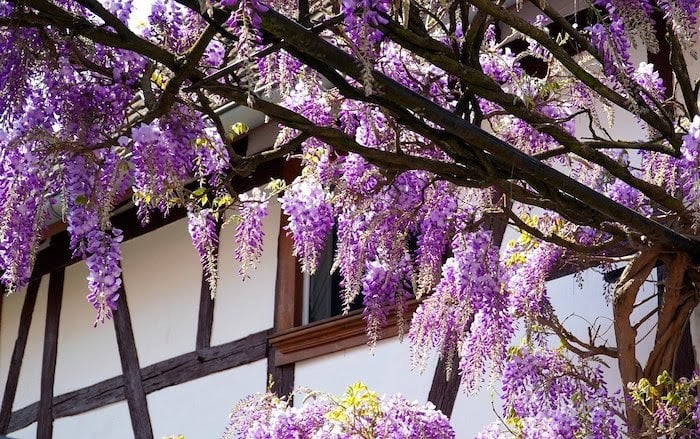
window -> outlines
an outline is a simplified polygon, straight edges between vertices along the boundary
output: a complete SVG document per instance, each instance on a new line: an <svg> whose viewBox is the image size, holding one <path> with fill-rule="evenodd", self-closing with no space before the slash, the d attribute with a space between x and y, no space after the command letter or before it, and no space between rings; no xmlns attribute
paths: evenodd
<svg viewBox="0 0 700 439"><path fill-rule="evenodd" d="M304 276L304 297L303 304L304 308L303 323L311 323L338 316L343 315L343 305L341 295L341 277L337 270L331 273L337 240L337 234L334 227L333 233L328 238L324 249L320 257L319 265L315 274ZM358 295L350 306L349 310L354 311L362 308L362 297Z"/></svg>
<svg viewBox="0 0 700 439"><path fill-rule="evenodd" d="M304 280L297 261L292 255L292 241L283 228L287 222L282 218L278 244L278 257L275 320L275 330L269 340L274 350L274 365L279 366L366 344L368 342L361 308L363 300L359 296L351 307L351 311L345 315L341 315L342 307L339 294L339 275L329 275L333 253L333 245L328 246L316 276L308 281L304 288ZM382 333L382 339L398 335L397 319L392 315ZM407 310L410 315L415 309L418 302L412 301ZM318 296L311 299L312 290L318 291ZM314 311L304 310L313 302ZM305 288L309 299L305 302L304 293ZM328 240L333 243L334 236Z"/></svg>

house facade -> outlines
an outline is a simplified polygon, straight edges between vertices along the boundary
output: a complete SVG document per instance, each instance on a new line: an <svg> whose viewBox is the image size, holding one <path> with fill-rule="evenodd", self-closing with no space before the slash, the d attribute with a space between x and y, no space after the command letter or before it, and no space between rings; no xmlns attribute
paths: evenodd
<svg viewBox="0 0 700 439"><path fill-rule="evenodd" d="M146 228L138 226L134 212L128 208L114 217L115 226L124 229L122 298L113 319L93 328L94 310L85 299L87 268L71 257L65 231L54 234L46 247L39 252L33 280L25 290L2 298L0 320L0 433L15 438L154 438L182 434L188 439L220 437L225 428L229 411L242 397L271 388L283 395L300 386L340 394L348 384L361 380L380 394L400 392L412 400L431 401L450 416L458 437L470 438L488 423L498 419L498 383L485 383L477 396L459 392L459 381L455 373L447 380L444 362L433 359L422 372L411 368L409 343L398 340L396 321L385 329L383 338L374 349L369 349L360 311L305 324L308 304L307 284L292 254L291 241L284 229L285 220L277 203L272 202L265 223L265 252L257 268L243 281L233 257L233 227L223 227L219 243L220 281L213 300L196 252L190 243L184 211L174 210L168 218L154 218ZM571 275L550 282L554 306L576 331L585 334L592 322L611 322L611 311L602 293L606 286L602 274L591 271L583 273L583 282ZM239 120L254 128L244 141L248 152L259 151L274 142L276 129L257 114L238 107L225 109L226 124ZM293 177L294 165L278 162L261 172L257 179L239 181L242 191L262 184L267 176ZM610 131L621 138L638 138L638 127L631 119L618 118ZM640 317L654 307L638 308ZM696 321L689 332L700 332ZM653 318L644 327L653 331ZM617 376L614 363L609 376ZM657 286L649 282L649 293Z"/></svg>
<svg viewBox="0 0 700 439"><path fill-rule="evenodd" d="M446 412L455 410L455 424L461 438L471 436L494 415L488 389L477 400L458 393L458 378L446 380L444 365L434 360L421 372L411 368L409 341L399 342L395 320L384 332L385 338L373 349L368 348L361 311L304 324L305 282L293 255L278 202L272 202L265 222L264 258L246 280L240 278L234 257L233 226L224 226L220 238L220 279L214 300L203 277L199 259L189 237L184 212L176 210L167 218L155 217L145 229L138 224L132 208L114 216L113 223L124 230L122 298L113 319L93 327L95 309L85 300L87 267L71 257L65 230L54 234L38 255L32 283L22 291L3 297L0 324L0 387L4 391L0 408L0 432L14 438L146 438L182 434L188 439L220 437L226 425L229 411L242 397L271 388L284 394L299 386L340 394L352 382L362 381L381 394L400 393L415 401L432 401ZM267 125L251 130L246 140L249 151L275 138L275 129ZM252 187L259 181L246 181L241 187ZM272 174L286 173L286 169L272 169ZM241 119L240 113L228 116Z"/></svg>

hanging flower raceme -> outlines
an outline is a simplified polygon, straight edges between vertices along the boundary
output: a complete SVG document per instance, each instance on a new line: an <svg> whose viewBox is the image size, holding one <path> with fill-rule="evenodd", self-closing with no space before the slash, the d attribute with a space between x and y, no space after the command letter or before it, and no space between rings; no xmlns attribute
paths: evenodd
<svg viewBox="0 0 700 439"><path fill-rule="evenodd" d="M419 298L431 291L438 281L441 269L454 227L454 219L457 209L457 201L451 194L449 184L445 182L437 182L434 187L424 192L425 201L420 209L419 222L419 230L416 241L416 254L415 258L416 274L416 288L415 295Z"/></svg>
<svg viewBox="0 0 700 439"><path fill-rule="evenodd" d="M563 255L563 249L553 244L538 240L523 230L517 240L510 241L507 251L503 254L505 287L509 293L509 302L517 317L527 319L531 322L535 322L538 317L549 309L549 299L546 288L547 277L560 262ZM524 222L546 230L550 229L551 234L560 235L563 222L559 217L547 215L540 216L525 216ZM546 226L547 222L555 226Z"/></svg>
<svg viewBox="0 0 700 439"><path fill-rule="evenodd" d="M258 189L254 189L251 193L239 196L240 201L235 236L236 247L235 252L235 258L241 265L239 269L239 274L243 277L247 276L249 270L255 268L262 255L264 242L263 219L267 216L268 196Z"/></svg>
<svg viewBox="0 0 700 439"><path fill-rule="evenodd" d="M408 255L397 264L392 264L383 260L374 260L366 262L366 269L362 284L364 316L369 337L369 343L372 347L377 343L382 329L387 326L388 317L392 311L398 311L401 315L405 312L406 301L412 297L409 287L409 280L411 272ZM401 327L399 333L403 332Z"/></svg>
<svg viewBox="0 0 700 439"><path fill-rule="evenodd" d="M371 93L372 87L371 71L379 54L379 44L382 38L382 33L377 29L378 25L388 23L382 15L388 13L390 2L386 0L342 0L341 7L348 35L350 47L357 55L363 66L363 84L367 93Z"/></svg>
<svg viewBox="0 0 700 439"><path fill-rule="evenodd" d="M195 149L193 145L203 134L197 125L188 127L181 119L190 120L188 112L184 111L180 113L175 112L164 118L148 124L141 124L133 128L131 135L132 140L131 147L132 155L130 160L133 167L133 189L141 218L147 218L147 210L156 208L163 212L167 211L173 200L179 200L178 190L186 183L195 176Z"/></svg>
<svg viewBox="0 0 700 439"><path fill-rule="evenodd" d="M431 350L435 349L447 356L459 354L461 358L460 365L462 380L469 392L475 390L487 366L491 366L495 372L505 355L507 346L513 335L513 322L507 311L507 299L501 285L498 251L491 243L491 234L487 230L455 235L452 246L453 256L447 259L442 269L442 275L434 293L421 304L413 317L409 334L412 343L413 357L416 364L423 366Z"/></svg>
<svg viewBox="0 0 700 439"><path fill-rule="evenodd" d="M680 188L685 206L693 213L695 221L695 227L700 227L700 116L696 115L693 120L688 129L688 134L684 135L681 150L682 155L677 164L678 167Z"/></svg>
<svg viewBox="0 0 700 439"><path fill-rule="evenodd" d="M26 285L30 278L40 234L46 214L44 207L44 196L47 192L50 178L41 168L43 157L34 153L28 146L10 147L0 139L0 168L2 172L0 179L0 267L3 272L0 279L8 291L12 292L17 288Z"/></svg>
<svg viewBox="0 0 700 439"><path fill-rule="evenodd" d="M118 168L119 158L113 153L106 153L88 157L81 155L68 156L63 159L64 175L63 185L64 189L63 196L66 209L65 215L70 237L70 245L74 255L84 259L89 271L88 278L88 300L97 311L96 323L109 319L116 308L122 283L121 274L121 249L122 231L112 227L109 221L112 199L111 195L121 184L121 176ZM95 200L106 201L106 205L99 203Z"/></svg>
<svg viewBox="0 0 700 439"><path fill-rule="evenodd" d="M652 63L640 62L633 75L633 79L656 100L663 103L666 91L666 87L658 72ZM649 96L643 95L644 98L648 105L653 106L654 105Z"/></svg>
<svg viewBox="0 0 700 439"><path fill-rule="evenodd" d="M218 259L219 227L215 215L211 209L203 209L196 211L190 209L188 212L188 229L193 243L198 253L205 276L209 284L209 290L212 296L216 295L218 276Z"/></svg>
<svg viewBox="0 0 700 439"><path fill-rule="evenodd" d="M177 2L162 0L155 0L151 5L150 13L148 17L148 25L143 27L143 32L144 36L159 45L167 48L174 53L181 54L191 47L203 30L206 23L198 12Z"/></svg>
<svg viewBox="0 0 700 439"><path fill-rule="evenodd" d="M219 0L212 2L214 7L221 8L229 12L229 17L223 25L237 39L234 51L237 55L239 61L243 61L241 80L244 86L254 92L260 84L256 79L255 70L265 71L268 63L264 57L255 60L253 56L257 49L263 46L263 37L261 28L262 14L269 10L268 6L259 0Z"/></svg>
<svg viewBox="0 0 700 439"><path fill-rule="evenodd" d="M605 74L609 76L611 80L622 80L624 75L630 76L634 71L631 61L630 51L631 45L628 38L624 22L612 0L597 0L593 3L607 9L610 21L608 25L597 23L587 28L590 34L591 41L598 51L602 59L602 66Z"/></svg>
<svg viewBox="0 0 700 439"><path fill-rule="evenodd" d="M288 223L286 229L291 233L294 243L294 255L299 257L303 272L313 273L318 265L319 258L334 223L333 211L328 199L328 195L317 181L312 178L306 178L302 176L296 179L285 192L284 196L280 199L283 212L288 216Z"/></svg>
<svg viewBox="0 0 700 439"><path fill-rule="evenodd" d="M112 317L113 311L117 309L117 303L122 283L120 262L122 258L120 244L123 238L121 230L114 228L104 231L97 229L92 231L85 236L87 243L84 259L89 271L88 279L88 300L97 311L96 324Z"/></svg>

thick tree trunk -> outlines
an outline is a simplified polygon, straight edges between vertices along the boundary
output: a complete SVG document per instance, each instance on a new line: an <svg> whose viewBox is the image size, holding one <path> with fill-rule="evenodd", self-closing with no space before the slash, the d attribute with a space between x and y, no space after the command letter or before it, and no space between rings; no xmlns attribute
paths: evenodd
<svg viewBox="0 0 700 439"><path fill-rule="evenodd" d="M614 327L618 351L618 364L626 402L626 413L629 437L636 437L642 428L642 418L632 405L629 398L629 392L626 385L631 382L637 382L642 376L643 370L636 356L637 334L637 329L632 323L630 318L633 311L639 289L646 280L654 267L659 256L659 251L653 248L640 252L637 256L624 270L615 288L613 303Z"/></svg>
<svg viewBox="0 0 700 439"><path fill-rule="evenodd" d="M635 408L630 399L627 384L638 381L643 377L654 383L663 371L672 372L674 358L680 342L683 328L698 302L694 289L685 282L689 266L689 257L686 253L662 254L656 249L649 249L641 252L625 269L616 287L613 304L614 326L618 352L618 363L625 396L626 412L629 437L639 437L645 430L644 420L639 410ZM638 322L634 322L631 317L640 287L648 278L660 258L664 263L666 275L662 282L663 292L659 307L654 345L645 366L642 368L636 353Z"/></svg>
<svg viewBox="0 0 700 439"><path fill-rule="evenodd" d="M689 258L687 254L681 253L664 259L665 271L666 275L663 281L663 293L659 311L657 329L654 346L644 369L644 376L650 379L655 378L664 371L672 372L674 359L682 336L683 328L697 303L695 291L684 284L685 275L689 266Z"/></svg>

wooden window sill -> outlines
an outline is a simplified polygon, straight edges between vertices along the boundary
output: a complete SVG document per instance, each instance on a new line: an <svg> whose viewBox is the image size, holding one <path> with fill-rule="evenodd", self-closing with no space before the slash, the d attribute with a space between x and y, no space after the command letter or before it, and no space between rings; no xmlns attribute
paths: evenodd
<svg viewBox="0 0 700 439"><path fill-rule="evenodd" d="M279 366L313 358L327 354L366 344L368 340L365 330L366 326L361 309L342 316L333 317L307 325L278 332L269 338L270 345L274 347L275 355L274 359L275 365ZM394 313L388 319L388 323L380 335L380 339L390 338L398 335L397 317ZM410 321L410 317L416 309L418 302L413 300L408 303L406 326Z"/></svg>

